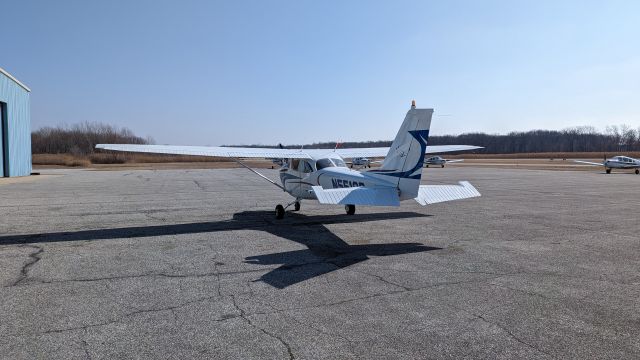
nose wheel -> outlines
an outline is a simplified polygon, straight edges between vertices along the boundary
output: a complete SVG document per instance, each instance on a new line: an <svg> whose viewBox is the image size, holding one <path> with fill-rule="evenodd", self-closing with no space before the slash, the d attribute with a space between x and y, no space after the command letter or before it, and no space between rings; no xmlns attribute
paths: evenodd
<svg viewBox="0 0 640 360"><path fill-rule="evenodd" d="M355 214L355 205L345 205L345 210L347 215L351 215Z"/></svg>
<svg viewBox="0 0 640 360"><path fill-rule="evenodd" d="M295 211L299 211L301 207L300 201L296 199L296 201L290 203L285 206L278 204L275 209L276 219L281 219L284 217L286 209L293 205Z"/></svg>
<svg viewBox="0 0 640 360"><path fill-rule="evenodd" d="M610 174L611 172L611 168L607 168L606 171L607 174Z"/></svg>
<svg viewBox="0 0 640 360"><path fill-rule="evenodd" d="M638 169L636 169L635 172L636 175L640 174L640 170Z"/></svg>

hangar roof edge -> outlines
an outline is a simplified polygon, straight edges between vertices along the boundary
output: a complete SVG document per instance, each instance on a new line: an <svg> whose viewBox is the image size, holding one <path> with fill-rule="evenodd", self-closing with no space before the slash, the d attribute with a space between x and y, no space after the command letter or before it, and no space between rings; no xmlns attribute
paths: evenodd
<svg viewBox="0 0 640 360"><path fill-rule="evenodd" d="M6 76L10 79L12 80L27 91L30 92L31 92L30 88L29 88L25 85L10 74L0 67L0 73L4 74Z"/></svg>

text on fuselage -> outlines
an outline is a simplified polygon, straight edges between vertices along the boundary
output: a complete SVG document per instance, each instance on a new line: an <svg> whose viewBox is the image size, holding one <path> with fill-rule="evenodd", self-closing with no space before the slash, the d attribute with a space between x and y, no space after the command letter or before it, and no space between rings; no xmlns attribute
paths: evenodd
<svg viewBox="0 0 640 360"><path fill-rule="evenodd" d="M354 181L339 179L335 179L331 178L332 182L333 188L340 188L361 187L365 187L365 184L362 182Z"/></svg>

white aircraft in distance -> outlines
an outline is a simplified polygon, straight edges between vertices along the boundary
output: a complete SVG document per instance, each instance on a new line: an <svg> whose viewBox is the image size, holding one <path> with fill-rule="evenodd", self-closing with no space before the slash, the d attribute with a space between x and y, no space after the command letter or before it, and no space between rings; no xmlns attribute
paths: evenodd
<svg viewBox="0 0 640 360"><path fill-rule="evenodd" d="M436 165L440 166L444 168L446 163L453 163L465 161L463 159L453 160L451 160L445 159L439 156L435 156L429 158L424 161L425 167L429 167L429 165Z"/></svg>
<svg viewBox="0 0 640 360"><path fill-rule="evenodd" d="M607 174L611 173L612 169L635 169L635 174L640 174L640 160L625 156L614 156L614 157L607 159L600 163L586 161L574 160L574 162L597 166L604 166Z"/></svg>
<svg viewBox="0 0 640 360"><path fill-rule="evenodd" d="M355 205L378 206L400 206L400 201L412 199L423 205L481 196L479 192L468 182L464 181L456 185L420 185L424 157L426 153L438 153L479 149L477 146L458 145L426 146L429 132L433 109L417 109L414 101L390 148L288 149L186 146L99 144L95 148L116 151L187 155L212 156L234 158L239 164L293 196L295 200L286 205L277 205L275 209L277 219L283 218L286 209L293 205L297 212L300 208L300 203L302 199L317 200L322 204L340 204L345 206L346 213L350 215L355 214ZM240 158L255 158L288 159L279 171L281 185L241 162ZM380 168L367 171L349 170L343 158L371 157L385 157Z"/></svg>
<svg viewBox="0 0 640 360"><path fill-rule="evenodd" d="M345 162L350 165L351 168L355 167L371 168L371 164L380 162L382 161L372 161L371 159L364 157L356 157L349 161Z"/></svg>

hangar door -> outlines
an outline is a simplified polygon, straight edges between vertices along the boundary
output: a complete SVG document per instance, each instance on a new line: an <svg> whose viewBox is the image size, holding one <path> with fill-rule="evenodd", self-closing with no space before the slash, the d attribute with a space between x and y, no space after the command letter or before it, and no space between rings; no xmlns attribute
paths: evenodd
<svg viewBox="0 0 640 360"><path fill-rule="evenodd" d="M8 123L7 108L6 103L0 102L0 177L9 177L8 135Z"/></svg>

